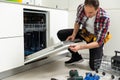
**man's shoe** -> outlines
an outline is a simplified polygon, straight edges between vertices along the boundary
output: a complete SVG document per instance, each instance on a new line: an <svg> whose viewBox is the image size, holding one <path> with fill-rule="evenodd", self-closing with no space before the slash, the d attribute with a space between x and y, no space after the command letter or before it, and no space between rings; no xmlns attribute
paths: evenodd
<svg viewBox="0 0 120 80"><path fill-rule="evenodd" d="M67 65L71 64L75 64L78 63L83 62L83 58L82 57L78 59L75 59L71 58L70 60L66 61L65 60L65 64L69 64Z"/></svg>
<svg viewBox="0 0 120 80"><path fill-rule="evenodd" d="M82 56L77 52L72 51L69 47L68 50L71 54L72 54L71 59L65 62L65 64L74 64L80 62L84 61L83 60Z"/></svg>

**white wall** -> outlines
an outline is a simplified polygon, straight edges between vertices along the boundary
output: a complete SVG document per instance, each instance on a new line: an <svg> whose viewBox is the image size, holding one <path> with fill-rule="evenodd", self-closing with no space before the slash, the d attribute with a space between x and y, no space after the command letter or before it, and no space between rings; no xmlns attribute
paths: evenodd
<svg viewBox="0 0 120 80"><path fill-rule="evenodd" d="M109 0L109 2L105 0L103 0L105 1L101 0L100 3L103 8L106 9L106 10L108 13L110 17L110 26L109 31L110 31L112 35L112 39L105 45L104 53L107 55L111 56L115 55L114 52L116 50L120 50L120 44L119 46L120 41L119 43L120 40L120 37L118 36L120 33L119 29L120 30L119 24L120 25L119 19L120 17L120 3L119 5L120 1L120 0L116 0L112 1L114 0Z"/></svg>
<svg viewBox="0 0 120 80"><path fill-rule="evenodd" d="M120 33L120 26L119 28L120 22L119 23L120 13L120 9L108 9L107 12L108 12L110 16L111 22L109 30L110 31L112 35L112 39L105 45L105 51L104 49L105 53L106 54L112 56L110 55L114 55L114 50L120 50L120 44L119 46L120 41L119 43L120 39L119 35Z"/></svg>
<svg viewBox="0 0 120 80"><path fill-rule="evenodd" d="M120 0L113 0L115 1L111 0L107 1L109 0L99 0L100 2L100 6L103 8L107 9L111 9L120 8L120 3L119 5L120 1Z"/></svg>
<svg viewBox="0 0 120 80"><path fill-rule="evenodd" d="M104 50L104 54L106 55L113 56L114 54L114 50L120 50L120 44L119 46L120 37L116 35L119 35L120 33L119 29L120 30L119 24L120 25L119 19L120 17L120 4L119 6L120 0L109 0L109 3L108 0L100 0L100 7L101 7L107 11L109 16L110 16L111 21L109 31L110 31L112 35L112 39L105 45ZM69 5L69 17L68 22L69 20L68 26L71 28L73 28L74 23L76 16L76 10L78 5L84 2L84 0L70 0ZM81 52L85 52L85 53L89 51L84 50L84 51Z"/></svg>

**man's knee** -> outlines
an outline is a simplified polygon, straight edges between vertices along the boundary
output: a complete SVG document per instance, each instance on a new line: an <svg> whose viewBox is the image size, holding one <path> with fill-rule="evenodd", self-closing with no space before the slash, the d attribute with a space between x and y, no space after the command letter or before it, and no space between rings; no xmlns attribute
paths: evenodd
<svg viewBox="0 0 120 80"><path fill-rule="evenodd" d="M57 32L57 36L60 41L64 41L65 40L63 36L65 35L63 34L62 30L60 30Z"/></svg>
<svg viewBox="0 0 120 80"><path fill-rule="evenodd" d="M89 65L92 71L93 70L98 70L99 69L101 64L101 60L97 59L99 60L91 60L89 61Z"/></svg>

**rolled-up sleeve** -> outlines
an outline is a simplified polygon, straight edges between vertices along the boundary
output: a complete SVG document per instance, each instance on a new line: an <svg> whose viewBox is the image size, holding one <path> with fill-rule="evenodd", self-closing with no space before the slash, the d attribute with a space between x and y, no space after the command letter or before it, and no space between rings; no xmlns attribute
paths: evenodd
<svg viewBox="0 0 120 80"><path fill-rule="evenodd" d="M100 20L98 25L96 26L99 26L100 29L98 30L97 39L98 44L101 46L104 42L105 37L108 31L108 28L110 23L110 19L107 17L102 17Z"/></svg>
<svg viewBox="0 0 120 80"><path fill-rule="evenodd" d="M82 20L84 14L83 13L83 4L82 4L78 6L77 9L76 18L75 23L80 24L81 24L81 20Z"/></svg>

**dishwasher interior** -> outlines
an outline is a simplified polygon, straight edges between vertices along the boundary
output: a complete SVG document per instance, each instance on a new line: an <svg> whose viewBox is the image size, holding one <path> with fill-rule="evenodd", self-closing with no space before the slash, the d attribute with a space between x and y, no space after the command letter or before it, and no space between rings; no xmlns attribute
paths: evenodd
<svg viewBox="0 0 120 80"><path fill-rule="evenodd" d="M24 9L24 56L28 56L43 49L47 47L47 11L36 10L30 9Z"/></svg>

